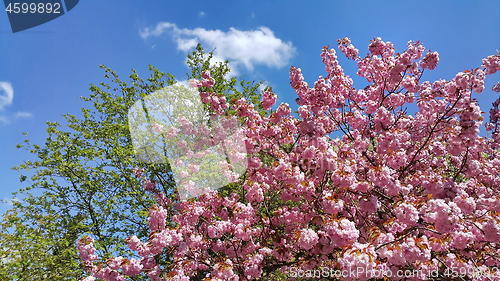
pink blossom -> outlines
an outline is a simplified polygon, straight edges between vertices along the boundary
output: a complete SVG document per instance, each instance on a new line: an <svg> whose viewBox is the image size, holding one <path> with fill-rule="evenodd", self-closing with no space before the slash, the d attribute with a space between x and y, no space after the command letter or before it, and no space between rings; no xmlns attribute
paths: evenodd
<svg viewBox="0 0 500 281"><path fill-rule="evenodd" d="M187 146L187 142L183 140L181 140L177 142L177 146L182 149L186 147Z"/></svg>
<svg viewBox="0 0 500 281"><path fill-rule="evenodd" d="M130 276L136 276L142 271L143 267L143 265L139 262L141 261L134 258L133 258L127 262L127 264L126 262L122 268L124 274Z"/></svg>
<svg viewBox="0 0 500 281"><path fill-rule="evenodd" d="M171 126L173 127L170 127L167 131L166 129L165 135L167 139L171 139L175 137L176 135L177 137L177 135L180 130L178 128Z"/></svg>
<svg viewBox="0 0 500 281"><path fill-rule="evenodd" d="M275 103L277 99L277 96L270 90L263 92L263 98L262 105L265 110L270 110L271 108Z"/></svg>
<svg viewBox="0 0 500 281"><path fill-rule="evenodd" d="M486 71L487 74L492 75L490 74L495 74L499 69L500 71L500 56L498 55L492 55L487 57L482 60L483 63L482 66Z"/></svg>
<svg viewBox="0 0 500 281"><path fill-rule="evenodd" d="M150 191L154 190L154 189L156 185L157 184L149 180L147 180L143 182L143 187L145 190L149 190Z"/></svg>
<svg viewBox="0 0 500 281"><path fill-rule="evenodd" d="M200 168L199 165L198 165L191 163L188 167L191 172L191 173L195 174L199 172Z"/></svg>
<svg viewBox="0 0 500 281"><path fill-rule="evenodd" d="M189 81L189 86L193 88L200 88L202 85L200 81L196 79L193 79Z"/></svg>
<svg viewBox="0 0 500 281"><path fill-rule="evenodd" d="M156 133L160 133L163 129L163 125L158 124L154 124L152 125L154 130Z"/></svg>
<svg viewBox="0 0 500 281"><path fill-rule="evenodd" d="M427 69L432 70L437 66L439 59L439 54L436 52L428 52L421 61L420 64L420 65L423 69Z"/></svg>
<svg viewBox="0 0 500 281"><path fill-rule="evenodd" d="M376 269L376 265L375 260L377 256L375 251L373 245L365 244L361 244L356 242L344 254L340 260L341 265L343 270L346 270L346 272L353 272L360 273L354 275L350 274L346 275L347 280L367 280L371 279L373 270Z"/></svg>
<svg viewBox="0 0 500 281"><path fill-rule="evenodd" d="M415 225L419 218L419 213L417 209L412 205L410 204L404 203L395 208L395 213L397 218L402 222L408 225Z"/></svg>
<svg viewBox="0 0 500 281"><path fill-rule="evenodd" d="M351 44L350 45L351 41L349 38L345 37L345 38L338 40L339 47L342 52L344 53L347 58L352 59L356 59L357 55L359 54L359 50L356 48Z"/></svg>
<svg viewBox="0 0 500 281"><path fill-rule="evenodd" d="M493 85L492 90L495 92L500 92L500 82L498 82L494 87Z"/></svg>
<svg viewBox="0 0 500 281"><path fill-rule="evenodd" d="M151 230L163 230L165 227L165 219L168 215L167 210L165 210L162 206L158 206L154 205L150 208L149 212L149 216L148 220L149 226Z"/></svg>
<svg viewBox="0 0 500 281"><path fill-rule="evenodd" d="M500 225L495 219L491 219L484 223L482 229L487 240L493 242L499 241L500 239Z"/></svg>
<svg viewBox="0 0 500 281"><path fill-rule="evenodd" d="M141 169L137 167L134 167L132 170L133 175L137 177L139 177L144 171Z"/></svg>
<svg viewBox="0 0 500 281"><path fill-rule="evenodd" d="M406 51L396 55L393 44L376 37L370 43L368 56L361 58L348 38L339 40L339 48L347 57L356 60L359 75L368 81L366 87L357 89L341 67L333 49L323 48L321 55L327 74L308 85L299 67L290 67L291 86L298 96L298 117L292 113L291 107L283 102L269 116L258 113L256 106L243 98L228 102L224 96L211 90L216 83L207 70L202 73L203 80L195 85L207 87L200 95L204 103L217 112L210 117L213 124L213 139L204 139L189 147L177 134L180 130L172 127L164 131L167 137L174 138L187 157L204 157L203 145L222 144L218 152L232 160L209 163L234 184L218 191L198 186L199 181L189 177L190 173L201 173L204 166L175 159L174 164L181 168L181 183L164 194L151 179L147 179L145 170L134 168L132 172L148 192L152 192L158 204L150 208L148 223L151 233L143 242L135 235L126 240L130 249L140 256L138 260L119 257L103 261L97 255L91 238L81 238L77 245L84 268L91 276L86 279L120 280L140 273L157 281L161 271L169 272L169 280L186 280L202 271L210 280L253 280L272 275L275 270L290 276L290 264L306 271L326 267L337 270L364 270L353 279L368 280L370 271L409 269L421 270L424 275L436 270L442 275L446 266L464 270L489 270L500 265L498 261L500 233L498 187L500 183L500 162L497 151L500 146L500 98L494 102L486 128L492 136L479 136L483 113L473 96L483 91L486 76L499 70L498 54L484 59L482 69L458 73L452 80L423 81L422 70L435 68L439 60L437 52L429 52L422 58L425 48L421 43L408 42ZM180 115L179 120L184 134L210 135L209 128L197 127ZM277 97L269 91L263 93L262 107L270 110ZM153 257L166 252L171 259L167 265L158 265ZM240 177L233 171L238 163L248 163L246 173ZM412 116L404 112L406 105L416 100L418 108ZM230 105L239 118L223 118ZM231 139L229 131L241 124L244 128ZM187 194L198 198L184 201ZM242 146L249 154L238 152ZM421 276L411 280L426 280ZM396 280L404 279L384 276Z"/></svg>
<svg viewBox="0 0 500 281"><path fill-rule="evenodd" d="M179 158L178 158L174 161L174 165L178 167L182 166L183 165L183 161Z"/></svg>
<svg viewBox="0 0 500 281"><path fill-rule="evenodd" d="M319 238L317 233L314 230L310 229L302 229L300 232L299 237L297 241L297 244L302 248L306 250L308 250L315 246L317 243Z"/></svg>

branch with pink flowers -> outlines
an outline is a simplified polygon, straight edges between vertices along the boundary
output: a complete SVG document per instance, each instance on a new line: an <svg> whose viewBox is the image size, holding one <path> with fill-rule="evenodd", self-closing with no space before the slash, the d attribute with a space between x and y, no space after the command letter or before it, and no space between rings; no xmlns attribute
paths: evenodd
<svg viewBox="0 0 500 281"><path fill-rule="evenodd" d="M200 93L201 100L221 117L231 108L242 123L241 140L247 149L248 165L245 175L239 178L227 172L233 189L224 195L216 190L206 190L187 200L166 200L151 182L144 187L155 194L159 204L150 209L148 222L151 232L148 241L141 241L134 235L127 240L130 249L137 252L141 259L113 258L102 264L97 261L91 238L81 238L78 248L90 276L83 280L125 280L126 276L147 275L153 280L256 280L277 275L278 271L286 275L293 268L304 270L323 268L355 271L362 267L364 274L351 279L370 280L369 271L415 270L426 273L437 270L442 278L450 268L464 273L463 280L485 280L478 272L492 271L500 265L500 216L499 99L494 103L486 129L493 132L491 137L479 136L479 130L483 122L482 112L473 95L485 92L486 77L500 71L500 53L485 58L480 68L460 72L452 80L422 81L424 69L435 70L439 61L439 53L426 50L420 42L409 42L404 53L396 53L392 43L375 38L370 42L367 55L362 57L347 37L338 41L340 50L358 65L357 75L367 79L367 86L357 89L339 64L335 50L324 47L321 56L327 75L316 80L311 88L305 81L300 68L290 67L291 86L298 96L298 116L294 116L289 105L283 102L273 111L277 96L269 90L263 93L262 107L271 111L269 116L259 114L251 103L243 99L228 101L221 95L211 90L215 82L208 71L203 73L203 81L190 81L191 87L209 89ZM161 267L154 258L166 252L172 258L170 265ZM405 106L415 102L418 109L414 115L409 115ZM343 132L343 138L331 139L329 134ZM500 91L500 83L492 88L495 93ZM423 274L419 280L428 280L430 275ZM197 173L200 168L192 166L190 172ZM234 153L231 163L239 161Z"/></svg>

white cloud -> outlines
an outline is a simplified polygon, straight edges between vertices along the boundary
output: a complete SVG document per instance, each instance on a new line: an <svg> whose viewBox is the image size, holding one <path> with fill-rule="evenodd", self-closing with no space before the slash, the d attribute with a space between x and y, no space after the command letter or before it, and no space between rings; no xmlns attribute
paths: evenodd
<svg viewBox="0 0 500 281"><path fill-rule="evenodd" d="M231 76L235 76L238 72L236 68L241 65L245 66L247 70L253 71L255 65L265 65L269 67L280 68L286 66L291 58L295 55L296 51L291 42L284 42L280 39L276 37L272 30L264 26L260 27L256 30L246 31L242 31L231 27L227 33L220 30L208 30L203 28L187 29L179 29L175 24L167 22L162 22L157 24L154 29L146 28L140 31L140 36L144 39L160 36L167 32L177 44L177 48L183 52L187 52L196 46L199 41L205 49L211 50L215 47L214 57L212 62L230 60L230 66L232 70Z"/></svg>
<svg viewBox="0 0 500 281"><path fill-rule="evenodd" d="M0 91L3 91L4 93L0 95L0 111L4 109L5 106L8 106L12 104L14 92L12 86L10 82L0 82Z"/></svg>
<svg viewBox="0 0 500 281"><path fill-rule="evenodd" d="M1 116L0 117L0 123L2 123L5 125L9 124L10 123L12 119L27 118L29 118L33 116L33 114L29 112L22 112L18 111L17 113L13 114L6 113L8 114Z"/></svg>
<svg viewBox="0 0 500 281"><path fill-rule="evenodd" d="M202 17L206 14L202 11L202 12L199 13L199 16Z"/></svg>
<svg viewBox="0 0 500 281"><path fill-rule="evenodd" d="M176 81L177 86L178 85L181 85L185 87L190 88L189 84L189 80L183 80L181 81Z"/></svg>
<svg viewBox="0 0 500 281"><path fill-rule="evenodd" d="M14 93L13 88L10 82L0 82L0 111L2 111L8 106L12 105L13 101ZM5 125L9 124L11 119L14 118L23 118L32 117L32 114L28 112L21 112L19 111L15 114L8 113L0 115L0 123L3 123Z"/></svg>
<svg viewBox="0 0 500 281"><path fill-rule="evenodd" d="M4 123L2 124L6 125L10 123L8 119L5 117L4 116L0 116L0 123Z"/></svg>
<svg viewBox="0 0 500 281"><path fill-rule="evenodd" d="M174 31L179 30L176 26L177 25L165 22L164 22L157 24L156 29L152 31L151 32L150 28L146 28L141 31L140 32L140 36L144 39L146 39L151 36L159 36L163 33L165 29L172 27L174 28Z"/></svg>
<svg viewBox="0 0 500 281"><path fill-rule="evenodd" d="M185 52L187 52L197 46L198 42L196 38L189 39L179 38L177 40L177 45L179 50L181 50Z"/></svg>
<svg viewBox="0 0 500 281"><path fill-rule="evenodd" d="M15 115L16 118L28 118L34 116L31 113L27 112L22 112L18 111Z"/></svg>

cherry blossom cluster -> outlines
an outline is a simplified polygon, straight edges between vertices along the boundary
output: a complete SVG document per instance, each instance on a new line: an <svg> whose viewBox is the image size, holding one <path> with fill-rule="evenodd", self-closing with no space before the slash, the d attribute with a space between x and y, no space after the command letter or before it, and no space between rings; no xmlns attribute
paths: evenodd
<svg viewBox="0 0 500 281"><path fill-rule="evenodd" d="M222 94L218 94L212 91L207 92L201 92L200 94L202 101L206 104L211 104L211 109L221 115L225 112L223 111L229 108L226 102L226 98ZM194 79L189 82L190 86L194 88L202 88L200 87L212 88L216 80L210 77L210 70L206 70L202 72L202 81Z"/></svg>
<svg viewBox="0 0 500 281"><path fill-rule="evenodd" d="M79 245L81 257L91 276L86 279L121 280L122 276L144 273L154 280L189 280L194 277L210 280L258 280L279 271L286 274L292 269L308 270L321 268L389 272L411 270L444 274L448 270L466 272L468 280L489 280L485 276L473 272L491 272L500 266L500 165L498 125L500 99L495 102L486 128L494 132L491 138L479 136L479 129L483 122L481 109L472 95L481 93L485 90L486 77L500 70L500 54L484 58L482 68L458 73L452 80L421 81L424 71L436 69L440 54L426 50L420 42L408 42L405 52L396 53L393 43L375 37L370 43L367 56L362 57L347 37L338 41L340 50L358 65L358 75L365 78L368 85L357 90L338 62L335 50L324 47L321 55L327 74L318 78L311 87L305 82L300 68L291 67L290 74L291 85L297 94L298 117L294 117L288 104L283 103L267 116L260 115L246 99L235 100L230 104L213 93L201 93L201 97L222 115L225 108L233 107L244 122L243 139L249 156L247 173L229 195L211 191L189 200L161 202L150 209L149 225L151 232L148 241L140 241L135 235L127 240L129 247L143 258L126 262L120 257L99 264L91 240L82 238ZM154 256L167 252L173 265L163 268L155 263ZM264 92L262 106L270 110L277 98L270 92ZM206 71L202 81L193 81L193 86L213 87L213 80ZM144 189L157 193L155 186L144 177ZM406 105L416 102L418 109L414 114L408 114ZM428 280L430 275L420 274L410 280ZM337 131L343 134L341 138L328 137ZM349 279L370 280L369 275Z"/></svg>
<svg viewBox="0 0 500 281"><path fill-rule="evenodd" d="M82 279L84 281L93 281L97 278L105 280L118 280L116 281L126 280L124 276L135 276L142 272L145 268L146 262L134 258L130 259L119 257L108 259L105 264L108 266L97 265L93 262L99 258L95 253L95 249L93 245L94 241L91 237L84 237L78 241L77 247L80 253L83 263L87 271L93 275ZM121 269L121 272L116 270Z"/></svg>
<svg viewBox="0 0 500 281"><path fill-rule="evenodd" d="M270 110L272 106L276 103L277 97L271 90L268 90L263 92L263 98L262 105L265 110Z"/></svg>
<svg viewBox="0 0 500 281"><path fill-rule="evenodd" d="M486 130L492 131L492 137L498 145L500 142L500 110L499 112L500 97L492 104L493 106L490 112L490 122L486 124ZM483 60L483 64L482 66L485 70L487 74L493 74L500 70L500 53L496 55L489 56ZM495 92L500 92L500 81L491 89Z"/></svg>

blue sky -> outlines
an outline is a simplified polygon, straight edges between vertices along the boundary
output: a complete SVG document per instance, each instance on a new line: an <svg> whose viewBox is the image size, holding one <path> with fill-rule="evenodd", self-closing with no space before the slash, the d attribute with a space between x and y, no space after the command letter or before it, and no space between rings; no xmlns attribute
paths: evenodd
<svg viewBox="0 0 500 281"><path fill-rule="evenodd" d="M289 84L289 69L292 65L301 68L307 81L311 84L325 72L320 56L322 46L336 47L337 38L350 37L362 55L367 53L369 40L376 36L394 43L398 52L404 51L409 40L420 40L426 47L439 52L441 58L437 68L424 74L423 80L450 79L462 70L480 67L481 59L500 50L500 1L309 1L199 1L131 0L109 1L83 0L72 10L63 16L39 26L13 34L6 13L0 12L0 173L0 199L8 200L12 198L11 194L27 184L19 182L19 173L10 169L28 160L36 160L31 154L14 147L24 140L23 132L27 132L32 143L45 144L47 121L58 121L64 125L63 114L68 113L79 116L81 107L89 106L78 97L89 95L89 83L98 84L104 80L100 64L108 66L125 80L134 68L142 78L149 76L148 63L174 75L180 80L186 79L186 56L199 41L207 51L216 47L216 59L230 59L234 75L247 75L247 80L265 80L279 96L278 103L287 102L296 110L295 95ZM486 91L476 96L483 111L488 112L491 104L499 96L490 89L500 78L498 74L486 79ZM367 84L356 75L356 63L346 60L337 50L342 68L354 79L355 87L362 88ZM11 205L0 203L0 213L5 212Z"/></svg>

